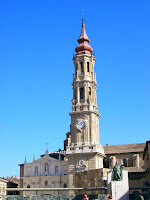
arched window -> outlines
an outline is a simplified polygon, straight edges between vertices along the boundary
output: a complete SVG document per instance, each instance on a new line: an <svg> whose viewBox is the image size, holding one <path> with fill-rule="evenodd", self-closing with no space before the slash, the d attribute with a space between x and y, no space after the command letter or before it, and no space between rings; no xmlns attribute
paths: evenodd
<svg viewBox="0 0 150 200"><path fill-rule="evenodd" d="M38 172L38 167L35 167L35 173L37 176Z"/></svg>
<svg viewBox="0 0 150 200"><path fill-rule="evenodd" d="M91 88L89 86L88 91L90 97L91 94Z"/></svg>
<svg viewBox="0 0 150 200"><path fill-rule="evenodd" d="M80 62L81 70L81 74L83 71L83 62Z"/></svg>
<svg viewBox="0 0 150 200"><path fill-rule="evenodd" d="M27 185L27 188L30 188L30 185Z"/></svg>
<svg viewBox="0 0 150 200"><path fill-rule="evenodd" d="M122 165L125 167L127 167L127 159L126 158L122 158Z"/></svg>
<svg viewBox="0 0 150 200"><path fill-rule="evenodd" d="M65 188L67 188L67 184L65 182L63 186Z"/></svg>
<svg viewBox="0 0 150 200"><path fill-rule="evenodd" d="M59 173L58 172L58 166L55 166L55 174Z"/></svg>
<svg viewBox="0 0 150 200"><path fill-rule="evenodd" d="M80 88L80 99L83 99L84 97L84 92L83 88Z"/></svg>
<svg viewBox="0 0 150 200"><path fill-rule="evenodd" d="M78 65L79 64L76 64L75 71L76 77L77 77Z"/></svg>
<svg viewBox="0 0 150 200"><path fill-rule="evenodd" d="M87 72L89 72L89 62L87 62Z"/></svg>

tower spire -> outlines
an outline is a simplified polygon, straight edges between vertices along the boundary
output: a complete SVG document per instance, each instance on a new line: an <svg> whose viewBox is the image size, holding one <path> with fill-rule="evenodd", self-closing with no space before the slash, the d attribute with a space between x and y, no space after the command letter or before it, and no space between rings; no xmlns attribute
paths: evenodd
<svg viewBox="0 0 150 200"><path fill-rule="evenodd" d="M82 28L80 36L77 41L78 41L79 45L75 48L75 50L77 53L78 54L84 54L82 53L87 54L91 54L93 50L91 46L88 44L90 41L90 40L87 35L85 28L84 18L82 18Z"/></svg>
<svg viewBox="0 0 150 200"><path fill-rule="evenodd" d="M85 28L84 18L82 18L82 28L80 36L78 40L79 44L80 43L84 40L85 41L91 42L90 41L87 35Z"/></svg>

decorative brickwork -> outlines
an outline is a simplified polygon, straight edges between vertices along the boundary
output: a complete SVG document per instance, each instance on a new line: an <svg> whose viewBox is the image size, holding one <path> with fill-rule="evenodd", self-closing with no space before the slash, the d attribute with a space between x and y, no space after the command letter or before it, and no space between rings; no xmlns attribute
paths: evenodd
<svg viewBox="0 0 150 200"><path fill-rule="evenodd" d="M94 188L107 187L107 172L111 170L106 168L102 168L100 169L96 169L87 171L79 172L75 173L75 188ZM104 190L87 190L88 194L103 194L104 192ZM78 194L82 192L83 195L85 191L76 191L76 194Z"/></svg>

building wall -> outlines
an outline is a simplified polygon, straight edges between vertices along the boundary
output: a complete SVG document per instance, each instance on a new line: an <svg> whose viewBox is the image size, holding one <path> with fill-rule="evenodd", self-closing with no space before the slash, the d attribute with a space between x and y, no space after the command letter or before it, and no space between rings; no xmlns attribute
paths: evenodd
<svg viewBox="0 0 150 200"><path fill-rule="evenodd" d="M23 188L23 178L22 178L24 175L24 164L21 164L20 167L20 188ZM24 192L20 191L20 195L23 195L23 193Z"/></svg>
<svg viewBox="0 0 150 200"><path fill-rule="evenodd" d="M127 167L135 167L139 167L144 168L143 153L144 152L135 152L137 153L133 152L135 153L128 153L112 154L107 154L106 157L104 161L104 167L108 167L112 168L115 164L115 162L118 162L119 166L120 165L124 164L122 163L122 159L125 158L127 159ZM114 157L112 165L110 163L111 157ZM136 161L135 166L134 165L134 158L137 157L137 163Z"/></svg>
<svg viewBox="0 0 150 200"><path fill-rule="evenodd" d="M29 177L23 177L23 187L26 188L63 188L68 187L68 175L63 175L61 176L45 176ZM26 195L33 195L50 194L65 194L67 193L63 191L57 192L59 191L37 191L39 192L31 191L24 191L23 194Z"/></svg>
<svg viewBox="0 0 150 200"><path fill-rule="evenodd" d="M111 169L102 168L101 169L97 169L81 172L79 172L75 173L75 188L94 188L107 187L107 172ZM87 193L90 194L103 194L104 192L104 190L95 190L97 191L93 190L88 190ZM87 191L76 191L76 194L82 194L80 193L85 194L83 193Z"/></svg>
<svg viewBox="0 0 150 200"><path fill-rule="evenodd" d="M24 165L24 175L25 177L32 176L38 176L36 175L42 176L46 176L44 175L50 176L67 174L68 172L68 165L67 161L60 161L55 159L55 162L53 159L52 163L50 160L45 159L44 161L44 158L42 162L38 162L26 163ZM47 170L44 169L47 168Z"/></svg>
<svg viewBox="0 0 150 200"><path fill-rule="evenodd" d="M100 169L98 169L81 172L79 172L75 173L75 187L78 188L94 188L107 187L107 172L111 170L110 169L104 168ZM129 179L129 187L143 187L144 173L128 173ZM103 194L104 192L104 190L98 191L92 190L94 191L87 190L88 195L89 194ZM85 191L76 191L76 194L84 194ZM130 194L131 193L135 190L130 190ZM141 190L137 190L136 188L136 191L142 192Z"/></svg>
<svg viewBox="0 0 150 200"><path fill-rule="evenodd" d="M20 176L21 182L20 186L24 188L59 188L68 187L68 163L67 159L61 160L62 159L57 159L52 157L47 154L41 157L41 158L30 163L25 163L22 165L20 165ZM57 192L46 191L42 192L28 191L24 191L23 194L26 195L46 194L57 194L59 193ZM63 194L64 193L63 191L58 194Z"/></svg>
<svg viewBox="0 0 150 200"><path fill-rule="evenodd" d="M143 157L145 170L145 176L146 186L150 186L150 141L147 141L146 144L144 151Z"/></svg>
<svg viewBox="0 0 150 200"><path fill-rule="evenodd" d="M144 172L140 172L142 173L129 173L129 187L144 187L143 183L144 179ZM140 191L138 192L142 193L142 190L138 189L140 190L136 189L136 191ZM130 194L131 193L135 190L130 190Z"/></svg>
<svg viewBox="0 0 150 200"><path fill-rule="evenodd" d="M0 198L1 198L4 196L2 195L6 195L7 181L3 179L0 179Z"/></svg>

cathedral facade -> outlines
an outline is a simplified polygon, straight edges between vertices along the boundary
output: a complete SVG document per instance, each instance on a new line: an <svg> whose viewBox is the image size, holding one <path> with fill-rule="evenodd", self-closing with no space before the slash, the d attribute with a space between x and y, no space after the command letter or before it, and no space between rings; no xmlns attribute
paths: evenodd
<svg viewBox="0 0 150 200"><path fill-rule="evenodd" d="M68 160L65 155L65 151L59 151L51 153L47 151L38 159L36 160L33 159L33 162L29 163L26 162L26 159L24 164L20 165L20 187L25 188L64 188L68 187ZM60 193L57 191L51 191L53 192L47 191L37 191L39 192L31 191L24 191L23 194L26 195L55 194L64 194L62 190Z"/></svg>

